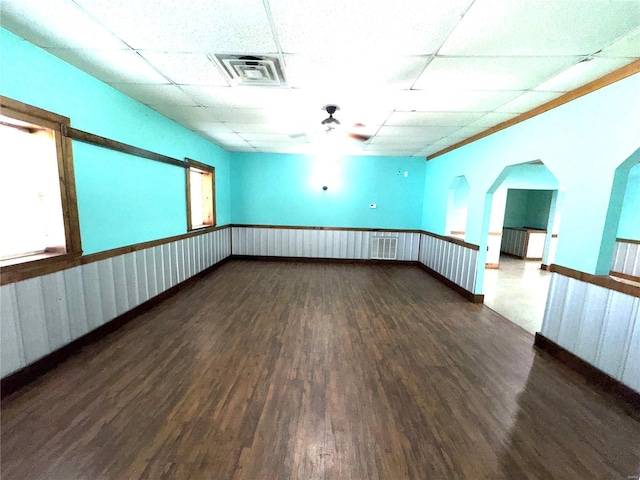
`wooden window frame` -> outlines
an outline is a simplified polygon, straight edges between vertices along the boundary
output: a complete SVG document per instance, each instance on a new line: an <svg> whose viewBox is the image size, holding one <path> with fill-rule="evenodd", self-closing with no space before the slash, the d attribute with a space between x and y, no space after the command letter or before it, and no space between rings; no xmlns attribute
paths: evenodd
<svg viewBox="0 0 640 480"><path fill-rule="evenodd" d="M2 115L21 121L43 127L52 131L56 148L57 162L65 238L65 252L60 252L53 248L43 254L26 256L2 261L2 271L16 273L22 271L27 274L30 270L42 268L49 264L67 260L80 256L82 251L75 182L75 178L71 139L65 135L66 129L70 127L70 119L61 115L5 97L0 95L0 108Z"/></svg>
<svg viewBox="0 0 640 480"><path fill-rule="evenodd" d="M184 158L189 168L185 168L186 182L187 219L187 230L188 232L217 226L216 203L215 176L215 167L188 158ZM213 223L210 225L199 225L195 227L193 225L191 213L191 186L190 173L192 168L194 168L211 174L212 188L212 217Z"/></svg>

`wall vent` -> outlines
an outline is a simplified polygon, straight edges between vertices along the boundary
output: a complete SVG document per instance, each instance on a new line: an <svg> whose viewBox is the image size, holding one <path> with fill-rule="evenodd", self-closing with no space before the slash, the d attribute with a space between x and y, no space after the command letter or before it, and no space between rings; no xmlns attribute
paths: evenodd
<svg viewBox="0 0 640 480"><path fill-rule="evenodd" d="M371 259L386 260L396 260L397 256L397 237L388 237L376 236L371 239Z"/></svg>
<svg viewBox="0 0 640 480"><path fill-rule="evenodd" d="M214 56L221 68L232 84L246 86L246 85L263 86L286 86L286 83L282 67L278 56L252 55L218 54Z"/></svg>

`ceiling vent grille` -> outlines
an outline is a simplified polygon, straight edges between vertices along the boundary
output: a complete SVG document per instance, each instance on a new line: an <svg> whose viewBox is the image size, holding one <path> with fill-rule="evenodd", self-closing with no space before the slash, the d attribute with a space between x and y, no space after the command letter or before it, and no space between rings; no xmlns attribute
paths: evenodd
<svg viewBox="0 0 640 480"><path fill-rule="evenodd" d="M250 85L259 86L287 86L281 65L278 56L237 55L229 54L219 54L214 56L225 74L233 84L246 86Z"/></svg>

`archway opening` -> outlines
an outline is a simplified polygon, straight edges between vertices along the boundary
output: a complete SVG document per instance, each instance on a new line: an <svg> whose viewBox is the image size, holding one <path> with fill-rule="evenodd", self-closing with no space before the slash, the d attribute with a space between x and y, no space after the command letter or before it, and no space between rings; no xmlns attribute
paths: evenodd
<svg viewBox="0 0 640 480"><path fill-rule="evenodd" d="M558 180L540 160L508 166L504 169L486 193L480 251L486 254L485 267L482 272L482 289L485 305L497 311L532 334L539 330L542 324L550 276L544 269L552 261L557 234L562 200L562 188Z"/></svg>

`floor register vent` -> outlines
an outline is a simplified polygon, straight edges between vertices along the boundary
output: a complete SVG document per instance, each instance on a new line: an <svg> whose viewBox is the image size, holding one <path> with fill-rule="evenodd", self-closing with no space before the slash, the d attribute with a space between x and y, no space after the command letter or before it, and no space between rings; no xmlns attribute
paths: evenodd
<svg viewBox="0 0 640 480"><path fill-rule="evenodd" d="M396 260L397 256L397 237L379 236L371 238L371 259L384 260Z"/></svg>

